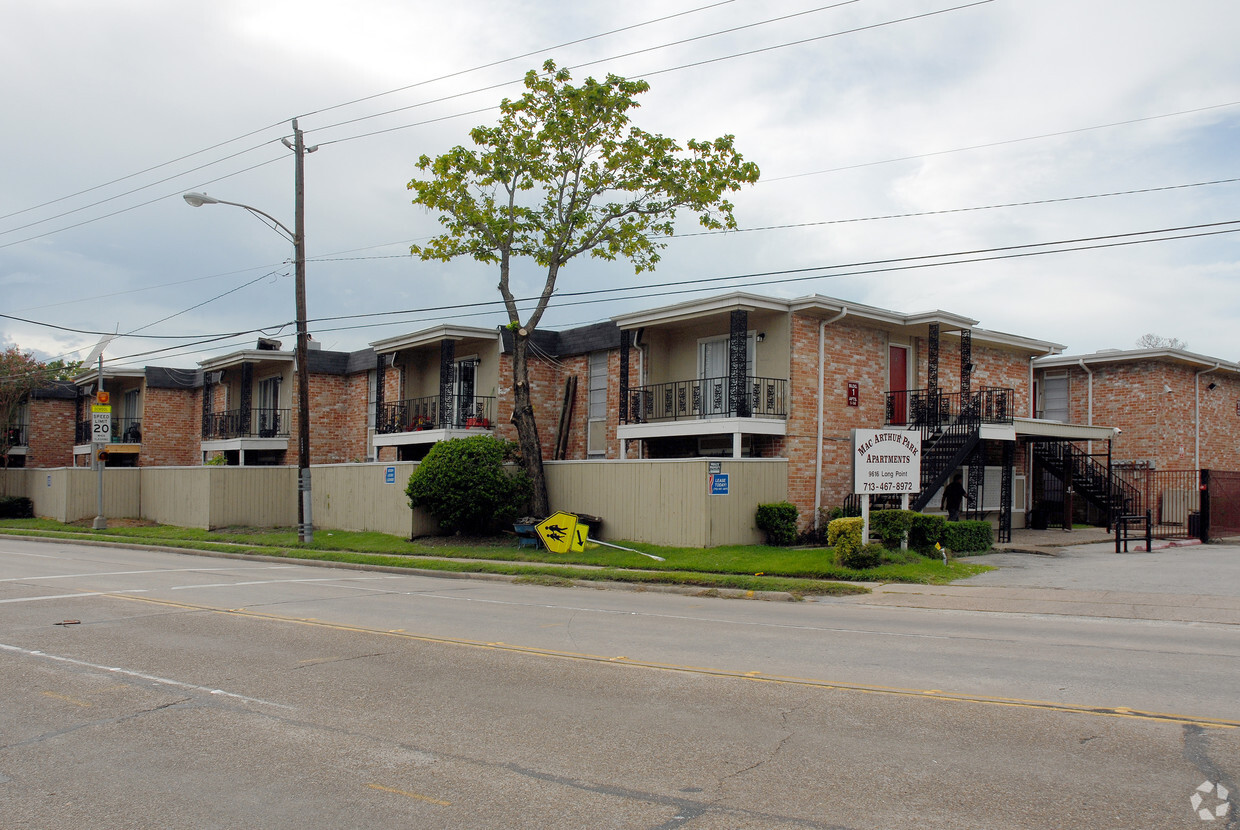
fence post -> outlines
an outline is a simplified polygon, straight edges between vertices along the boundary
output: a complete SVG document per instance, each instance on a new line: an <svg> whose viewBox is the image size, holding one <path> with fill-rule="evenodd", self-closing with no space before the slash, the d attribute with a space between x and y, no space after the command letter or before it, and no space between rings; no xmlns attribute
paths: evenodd
<svg viewBox="0 0 1240 830"><path fill-rule="evenodd" d="M1200 481L1199 488L1200 492L1198 526L1198 536L1203 545L1209 541L1210 508L1209 469L1203 469L1199 471Z"/></svg>
<svg viewBox="0 0 1240 830"><path fill-rule="evenodd" d="M1153 537L1152 532L1152 511L1147 508L1145 517L1146 533L1146 552L1152 552L1152 541Z"/></svg>

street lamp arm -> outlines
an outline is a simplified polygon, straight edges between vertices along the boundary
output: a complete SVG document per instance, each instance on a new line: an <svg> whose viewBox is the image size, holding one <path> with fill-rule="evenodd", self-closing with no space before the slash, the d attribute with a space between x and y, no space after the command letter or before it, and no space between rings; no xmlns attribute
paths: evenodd
<svg viewBox="0 0 1240 830"><path fill-rule="evenodd" d="M183 199L191 206L198 207L208 204L221 204L240 207L258 216L264 217L285 233L295 245L297 241L296 234L276 218L258 208L243 203L239 203L211 197L204 193L190 192L183 195Z"/></svg>

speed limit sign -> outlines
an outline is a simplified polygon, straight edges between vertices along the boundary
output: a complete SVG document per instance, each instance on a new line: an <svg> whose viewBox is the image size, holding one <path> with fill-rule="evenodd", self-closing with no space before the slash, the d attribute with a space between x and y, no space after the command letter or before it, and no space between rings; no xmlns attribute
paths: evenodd
<svg viewBox="0 0 1240 830"><path fill-rule="evenodd" d="M111 406L92 406L92 442L105 444L111 442Z"/></svg>

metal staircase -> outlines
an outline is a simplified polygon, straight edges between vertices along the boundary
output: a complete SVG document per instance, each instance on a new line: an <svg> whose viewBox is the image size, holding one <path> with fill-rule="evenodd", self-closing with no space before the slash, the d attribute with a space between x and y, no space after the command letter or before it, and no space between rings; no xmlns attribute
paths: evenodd
<svg viewBox="0 0 1240 830"><path fill-rule="evenodd" d="M1106 466L1099 463L1085 451L1068 441L1039 441L1030 445L1033 455L1049 473L1066 486L1071 485L1075 494L1083 497L1106 514L1109 526L1116 516L1139 512L1142 508L1142 497L1139 490L1111 473Z"/></svg>
<svg viewBox="0 0 1240 830"><path fill-rule="evenodd" d="M910 505L910 509L921 512L940 489L947 483L951 476L968 459L980 442L980 421L965 418L947 425L922 425L921 491Z"/></svg>

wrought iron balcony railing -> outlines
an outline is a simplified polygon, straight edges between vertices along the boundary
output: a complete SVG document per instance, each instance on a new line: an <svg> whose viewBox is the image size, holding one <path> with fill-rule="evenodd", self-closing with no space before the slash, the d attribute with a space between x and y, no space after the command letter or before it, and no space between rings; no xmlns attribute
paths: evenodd
<svg viewBox="0 0 1240 830"><path fill-rule="evenodd" d="M787 379L746 376L742 389L733 390L730 378L722 377L676 381L630 388L627 417L621 422L631 424L677 420L732 417L787 418Z"/></svg>
<svg viewBox="0 0 1240 830"><path fill-rule="evenodd" d="M11 448L27 446L28 436L28 431L27 426L23 424L9 426L6 429L6 445Z"/></svg>
<svg viewBox="0 0 1240 830"><path fill-rule="evenodd" d="M257 408L250 410L232 410L204 415L202 435L204 439L211 440L242 438L287 438L290 434L290 409Z"/></svg>
<svg viewBox="0 0 1240 830"><path fill-rule="evenodd" d="M886 424L921 427L935 427L959 423L988 424L1012 424L1014 411L1014 390L1009 388L984 387L971 393L930 391L924 389L886 392Z"/></svg>
<svg viewBox="0 0 1240 830"><path fill-rule="evenodd" d="M141 418L112 418L111 423L111 443L139 444L142 442L141 423ZM88 444L93 442L93 428L91 419L76 422L75 439L76 444Z"/></svg>
<svg viewBox="0 0 1240 830"><path fill-rule="evenodd" d="M473 428L492 429L495 397L453 395L448 397L449 410L442 411L440 395L415 398L383 405L376 413L376 433L386 434L433 429L468 429Z"/></svg>

